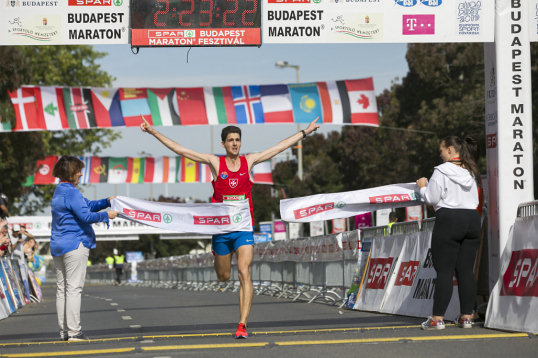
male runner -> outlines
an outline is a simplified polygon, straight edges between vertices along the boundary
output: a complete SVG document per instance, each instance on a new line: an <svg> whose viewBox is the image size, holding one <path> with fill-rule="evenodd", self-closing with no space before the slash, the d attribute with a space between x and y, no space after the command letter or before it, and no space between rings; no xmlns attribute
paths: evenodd
<svg viewBox="0 0 538 358"><path fill-rule="evenodd" d="M213 178L212 184L214 189L212 202L221 202L229 200L249 200L251 217L253 218L253 210L251 194L252 181L249 174L254 166L268 160L318 129L317 118L309 124L307 128L296 133L260 153L254 153L243 156L239 155L241 144L241 130L235 126L226 126L221 133L222 145L227 153L222 158L212 154L202 154L184 147L155 130L142 116L141 130L152 135L172 151L193 161L209 165ZM230 278L232 254L236 251L238 266L238 273L240 284L239 296L240 320L235 334L235 338L247 338L246 324L250 313L253 294L253 288L250 271L250 266L252 261L254 240L252 232L234 232L225 234L214 235L212 239L212 249L215 256L214 268L220 281L226 281Z"/></svg>

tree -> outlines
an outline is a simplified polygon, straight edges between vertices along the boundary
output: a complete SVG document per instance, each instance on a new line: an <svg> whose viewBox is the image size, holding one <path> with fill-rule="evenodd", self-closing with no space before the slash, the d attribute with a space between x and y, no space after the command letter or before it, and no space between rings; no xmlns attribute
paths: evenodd
<svg viewBox="0 0 538 358"><path fill-rule="evenodd" d="M91 130L75 130L51 132L47 131L19 133L0 133L0 170L4 191L10 198L10 213L17 214L35 213L49 204L55 186L37 186L26 188L22 186L27 176L34 173L36 161L48 155L70 155L97 154L104 148L108 147L120 134L108 129L95 129ZM99 68L95 61L107 54L97 52L90 46L25 46L23 47L0 47L0 112L3 121L10 121L14 125L15 119L12 107L7 97L7 92L26 84L62 86L110 86L113 78Z"/></svg>

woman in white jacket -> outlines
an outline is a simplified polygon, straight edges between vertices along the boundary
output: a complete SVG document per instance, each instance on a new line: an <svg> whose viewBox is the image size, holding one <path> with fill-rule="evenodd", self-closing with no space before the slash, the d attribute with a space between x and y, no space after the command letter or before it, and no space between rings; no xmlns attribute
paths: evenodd
<svg viewBox="0 0 538 358"><path fill-rule="evenodd" d="M440 156L444 163L436 167L430 181L425 178L420 178L417 182L421 196L426 203L434 207L436 219L431 241L431 251L433 264L437 274L434 296L432 316L422 324L422 329L445 329L444 316L452 295L453 279L454 272L457 279L461 314L457 324L463 328L472 328L472 314L476 293L476 282L473 270L481 232L480 215L476 209L479 203L478 190L480 183L480 174L475 161L476 147L476 141L468 136L463 140L455 136L451 136L442 140L440 144Z"/></svg>

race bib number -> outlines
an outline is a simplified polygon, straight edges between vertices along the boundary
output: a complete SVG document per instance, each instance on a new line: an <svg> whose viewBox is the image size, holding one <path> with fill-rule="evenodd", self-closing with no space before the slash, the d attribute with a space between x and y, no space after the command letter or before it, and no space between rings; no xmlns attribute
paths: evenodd
<svg viewBox="0 0 538 358"><path fill-rule="evenodd" d="M236 201L246 200L245 199L245 195L223 195L223 202Z"/></svg>

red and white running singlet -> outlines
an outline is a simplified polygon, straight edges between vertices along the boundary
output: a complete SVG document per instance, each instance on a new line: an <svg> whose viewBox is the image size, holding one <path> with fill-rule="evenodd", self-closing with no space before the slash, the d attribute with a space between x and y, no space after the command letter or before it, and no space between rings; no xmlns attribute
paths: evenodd
<svg viewBox="0 0 538 358"><path fill-rule="evenodd" d="M253 207L251 195L251 190L253 183L250 179L250 175L248 169L248 164L245 156L240 156L240 167L238 171L233 172L228 169L224 156L221 156L219 163L219 172L216 180L212 181L214 192L211 202L221 202L242 200L249 199L250 212L252 220L252 225L254 225Z"/></svg>

